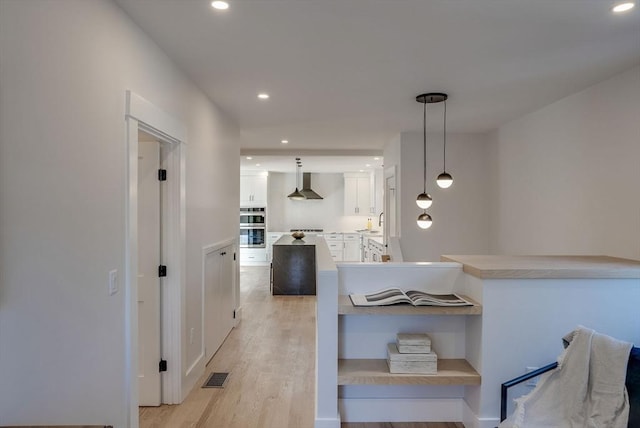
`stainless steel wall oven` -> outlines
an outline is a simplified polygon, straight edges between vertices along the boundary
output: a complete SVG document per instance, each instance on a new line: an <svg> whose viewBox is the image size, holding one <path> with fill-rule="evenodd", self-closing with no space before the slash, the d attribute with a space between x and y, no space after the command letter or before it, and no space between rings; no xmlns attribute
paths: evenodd
<svg viewBox="0 0 640 428"><path fill-rule="evenodd" d="M239 243L240 247L249 248L265 248L266 246L265 236L266 224L266 208L262 207L240 207L240 234Z"/></svg>

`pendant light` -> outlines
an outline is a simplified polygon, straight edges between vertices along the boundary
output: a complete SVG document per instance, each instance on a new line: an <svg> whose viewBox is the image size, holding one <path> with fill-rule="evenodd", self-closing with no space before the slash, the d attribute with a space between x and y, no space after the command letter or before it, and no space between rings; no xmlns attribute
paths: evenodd
<svg viewBox="0 0 640 428"><path fill-rule="evenodd" d="M417 225L422 229L427 229L431 227L432 223L432 218L426 211L421 214L418 217L417 221Z"/></svg>
<svg viewBox="0 0 640 428"><path fill-rule="evenodd" d="M437 178L437 183L440 188L446 189L450 187L453 183L453 178L450 174L446 172L446 101L447 97L445 94L444 103L444 115L443 138L443 171Z"/></svg>
<svg viewBox="0 0 640 428"><path fill-rule="evenodd" d="M288 199L289 198L293 200L304 200L305 196L299 191L299 183L298 178L300 169L302 165L301 164L300 158L296 158L296 186L295 191L288 195Z"/></svg>
<svg viewBox="0 0 640 428"><path fill-rule="evenodd" d="M426 98L428 94L419 95L415 100L424 104L423 111L423 161L424 159L423 168L423 192L418 195L416 199L416 203L419 208L424 209L429 208L432 204L432 198L426 191L426 147L426 102L427 104Z"/></svg>
<svg viewBox="0 0 640 428"><path fill-rule="evenodd" d="M431 227L432 223L432 218L426 211L432 204L433 200L426 190L427 174L427 155L426 132L426 104L437 103L446 100L447 95L442 93L425 93L416 97L416 101L424 104L423 109L423 192L417 196L416 201L417 206L425 211L417 217L417 225L422 229L427 229Z"/></svg>

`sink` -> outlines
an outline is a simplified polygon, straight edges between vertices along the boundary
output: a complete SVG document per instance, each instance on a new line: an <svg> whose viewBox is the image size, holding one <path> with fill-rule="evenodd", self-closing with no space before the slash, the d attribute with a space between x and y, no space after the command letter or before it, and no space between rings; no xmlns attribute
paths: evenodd
<svg viewBox="0 0 640 428"><path fill-rule="evenodd" d="M359 229L361 230L356 230L356 232L363 233L374 234L378 234L381 232L377 230Z"/></svg>

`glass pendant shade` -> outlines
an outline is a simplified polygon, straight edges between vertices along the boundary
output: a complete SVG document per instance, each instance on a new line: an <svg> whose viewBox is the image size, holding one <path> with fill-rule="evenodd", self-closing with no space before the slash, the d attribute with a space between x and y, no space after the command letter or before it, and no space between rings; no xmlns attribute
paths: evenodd
<svg viewBox="0 0 640 428"><path fill-rule="evenodd" d="M417 206L422 209L426 209L430 207L432 205L433 201L430 195L426 193L422 193L417 196L416 201Z"/></svg>
<svg viewBox="0 0 640 428"><path fill-rule="evenodd" d="M442 172L437 178L437 183L440 188L446 189L448 188L452 185L453 181L453 177L448 173L446 172Z"/></svg>
<svg viewBox="0 0 640 428"><path fill-rule="evenodd" d="M432 223L432 219L430 215L425 212L421 214L420 214L417 219L417 225L422 229L427 229L431 227Z"/></svg>

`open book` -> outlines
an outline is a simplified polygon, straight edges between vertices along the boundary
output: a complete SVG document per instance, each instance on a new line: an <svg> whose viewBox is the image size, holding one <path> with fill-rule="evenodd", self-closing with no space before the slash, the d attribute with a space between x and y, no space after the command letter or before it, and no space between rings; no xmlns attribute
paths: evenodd
<svg viewBox="0 0 640 428"><path fill-rule="evenodd" d="M349 296L354 306L380 306L407 303L416 306L473 306L473 304L456 294L437 294L414 290L410 290L404 291L399 288L388 288L373 293L364 295L360 294L352 294Z"/></svg>

